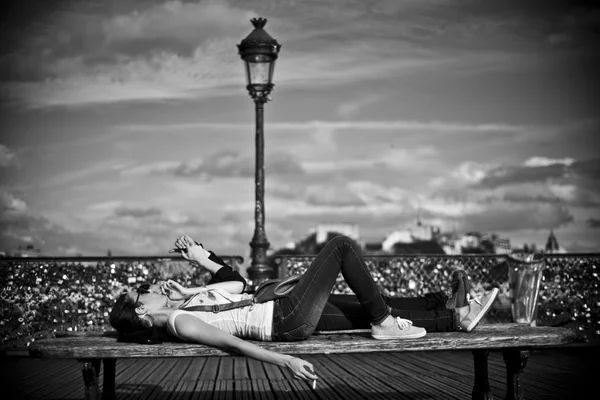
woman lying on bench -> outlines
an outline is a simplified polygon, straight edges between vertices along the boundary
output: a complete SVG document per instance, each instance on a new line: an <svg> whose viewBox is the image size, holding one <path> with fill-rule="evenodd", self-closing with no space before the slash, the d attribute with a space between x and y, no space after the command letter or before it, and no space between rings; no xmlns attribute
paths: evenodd
<svg viewBox="0 0 600 400"><path fill-rule="evenodd" d="M294 341L308 339L319 325L324 329L340 328L338 319L346 317L344 309L356 308L356 302L345 296L330 299L330 293L340 272L361 306L358 321L363 321L366 315L373 339L410 339L422 337L427 333L424 328L414 326L412 321L399 316L429 312L436 324L432 325L435 330L457 330L472 331L488 310L499 290L494 289L479 301L467 302L466 275L457 274L453 283L453 294L449 301L459 307L446 309L447 297L441 296L437 300L422 298L423 303L438 309L408 311L394 308L392 303L402 299L386 300L375 284L363 260L361 250L357 243L345 236L339 236L332 239L316 257L287 297L216 313L203 311L185 311L178 308L198 305L207 300L225 303L238 300L247 294L232 294L219 287L224 285L243 288L243 284L228 282L215 283L209 291L203 288L186 289L171 280L161 290L139 290L122 294L117 300L111 312L110 323L122 336L143 329L166 328L170 334L184 341L197 343L235 352L262 361L288 367L298 379L317 379L311 364L299 358L269 351L241 339L268 341ZM208 258L207 252L185 235L176 241L177 248L181 249L183 257L203 265ZM354 323L352 318L346 318L349 322Z"/></svg>

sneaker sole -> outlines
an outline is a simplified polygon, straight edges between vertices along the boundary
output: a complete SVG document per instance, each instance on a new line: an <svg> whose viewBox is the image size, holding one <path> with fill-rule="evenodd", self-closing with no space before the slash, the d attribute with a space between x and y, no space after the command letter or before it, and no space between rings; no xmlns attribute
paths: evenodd
<svg viewBox="0 0 600 400"><path fill-rule="evenodd" d="M404 339L413 339L420 338L425 336L427 332L426 331L422 332L408 335L396 336L387 336L375 335L371 335L373 339L379 340L383 340Z"/></svg>
<svg viewBox="0 0 600 400"><path fill-rule="evenodd" d="M480 313L477 316L469 325L466 329L466 332L471 332L478 324L481 319L487 312L495 300L499 290L498 288L494 288L491 292L492 296L491 298L482 309Z"/></svg>

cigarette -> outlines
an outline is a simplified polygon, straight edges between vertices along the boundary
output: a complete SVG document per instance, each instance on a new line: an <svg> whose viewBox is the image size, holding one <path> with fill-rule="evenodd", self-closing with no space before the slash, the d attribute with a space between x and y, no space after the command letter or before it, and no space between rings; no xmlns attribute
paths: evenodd
<svg viewBox="0 0 600 400"><path fill-rule="evenodd" d="M312 389L315 390L316 388L316 380L313 380L312 383Z"/></svg>

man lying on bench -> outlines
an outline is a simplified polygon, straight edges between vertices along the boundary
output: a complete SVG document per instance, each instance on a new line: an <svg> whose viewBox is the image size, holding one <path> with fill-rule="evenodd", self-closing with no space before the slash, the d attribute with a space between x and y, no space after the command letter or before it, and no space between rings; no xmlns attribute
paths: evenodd
<svg viewBox="0 0 600 400"><path fill-rule="evenodd" d="M163 331L181 340L210 346L289 368L297 379L317 380L312 363L299 358L269 351L242 339L263 341L294 341L308 339L316 329L329 330L370 328L373 339L412 339L425 336L427 331L472 331L489 309L499 290L495 288L478 300L468 300L468 279L462 270L453 274L452 293L450 297L442 293L432 294L417 299L387 298L381 294L363 260L361 250L357 243L345 236L337 236L327 243L286 297L259 303L251 302L245 306L218 312L186 310L198 306L230 303L248 299L249 295L242 293L245 283L236 280L211 283L205 288L185 288L173 281L121 294L112 309L109 321L123 339L139 331ZM215 256L187 236L182 236L174 243L185 259L215 269ZM356 296L329 295L340 272ZM408 302L413 309L407 308Z"/></svg>

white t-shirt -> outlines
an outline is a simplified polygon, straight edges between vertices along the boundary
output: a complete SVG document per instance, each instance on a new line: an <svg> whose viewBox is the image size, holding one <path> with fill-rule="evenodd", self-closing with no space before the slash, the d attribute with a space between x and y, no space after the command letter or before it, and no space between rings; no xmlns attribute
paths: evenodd
<svg viewBox="0 0 600 400"><path fill-rule="evenodd" d="M270 301L224 311L218 313L202 311L188 311L182 310L182 308L200 305L206 305L223 304L243 300L251 297L251 295L245 294L233 294L221 289L212 289L198 293L180 306L180 309L176 310L169 316L167 324L169 332L180 339L184 340L177 332L175 326L175 321L178 315L185 314L191 315L206 323L218 328L225 332L241 338L265 341L272 341L272 335L273 309L274 302Z"/></svg>

